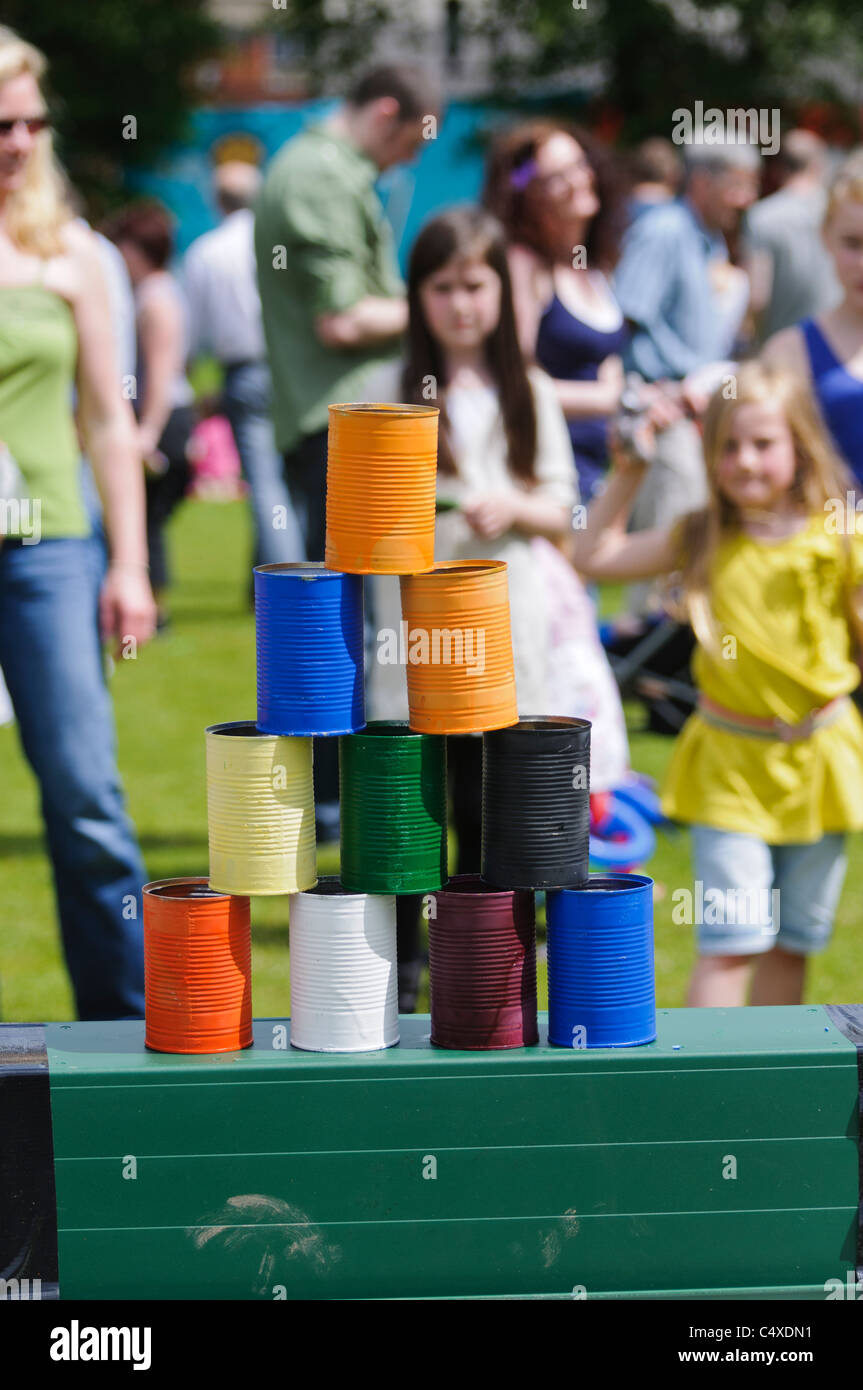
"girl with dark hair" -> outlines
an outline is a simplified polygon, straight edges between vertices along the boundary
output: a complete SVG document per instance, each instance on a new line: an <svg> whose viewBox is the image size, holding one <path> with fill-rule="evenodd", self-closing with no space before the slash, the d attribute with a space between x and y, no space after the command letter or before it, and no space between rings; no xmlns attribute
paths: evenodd
<svg viewBox="0 0 863 1390"><path fill-rule="evenodd" d="M530 549L538 535L559 542L568 531L577 495L566 424L551 381L535 367L526 367L518 344L503 230L497 220L481 208L457 208L434 218L422 229L411 253L408 276L409 323L406 358L379 370L368 382L364 398L371 401L437 404L440 410L438 473L439 512L435 540L435 559L492 558L507 562L518 707L523 715L546 711L550 628L542 571ZM447 739L458 850L457 873L480 871L481 735L466 735ZM407 718L405 668L372 660L366 695L370 718ZM400 1008L412 1009L419 972L418 914L410 902L399 898ZM373 598L377 631L398 630L400 615L398 580L375 576Z"/></svg>
<svg viewBox="0 0 863 1390"><path fill-rule="evenodd" d="M514 653L519 709L532 713L545 707L546 638L543 599L530 550L530 538L540 535L555 541L566 535L577 496L565 424L552 384L541 370L526 367L518 344L503 231L497 220L481 208L457 208L432 219L420 232L411 255L408 274L409 325L405 360L382 367L366 384L366 400L436 404L440 410L438 470L439 513L435 542L436 559L493 558L508 562ZM372 680L379 703L406 708L404 675L401 669L375 663ZM381 594L380 623L398 594L394 585ZM473 863L460 866L460 872L479 867ZM400 679L387 686L394 670Z"/></svg>
<svg viewBox="0 0 863 1390"><path fill-rule="evenodd" d="M624 210L620 187L608 156L583 131L539 119L508 132L495 142L490 156L483 202L504 224L510 245L509 260L521 346L528 360L534 360L552 376L567 422L582 498L589 500L603 476L607 462L607 420L618 408L623 388L621 355L627 336L623 318L606 277L616 264Z"/></svg>

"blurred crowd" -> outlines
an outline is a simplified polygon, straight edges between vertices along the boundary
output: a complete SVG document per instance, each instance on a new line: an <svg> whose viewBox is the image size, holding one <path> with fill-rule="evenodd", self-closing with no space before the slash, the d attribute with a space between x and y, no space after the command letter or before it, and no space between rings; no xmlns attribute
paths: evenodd
<svg viewBox="0 0 863 1390"><path fill-rule="evenodd" d="M144 872L117 778L111 715L102 675L100 640L143 642L170 620L167 522L202 472L217 482L235 448L251 505L256 565L323 559L328 405L341 401L404 401L440 407L438 559L485 555L508 561L519 711L588 714L602 733L596 789L612 786L629 762L621 711L597 633L592 580L617 577L630 581L619 630L637 632L667 602L657 559L614 566L571 544L592 514L612 526L608 491L615 451L643 469L624 522L629 536L655 535L715 501L702 421L709 401L734 398L740 362L758 355L767 370L792 373L814 400L824 437L854 478L863 480L863 159L836 160L812 131L789 130L772 158L747 143L677 145L657 135L630 152L605 148L587 131L555 118L510 123L492 136L478 205L443 209L419 231L403 281L376 183L381 172L419 155L434 120L446 119L433 79L420 68L388 65L367 70L330 114L287 141L265 170L234 161L215 167L213 192L222 219L176 262L174 220L153 200L130 203L97 229L88 228L52 155L39 54L15 35L0 29L0 441L5 448L4 499L41 498L41 542L36 546L7 506L0 558L0 659L26 752L40 782L66 952L81 1017L137 1016L143 1008L140 926L127 901L138 901ZM450 740L459 872L479 869L479 739ZM370 612L369 717L404 717L404 673L373 662L374 628L389 621L398 599L385 581L367 586ZM314 750L318 837L338 836L338 772L334 739ZM416 904L399 900L403 1007L415 996L421 954ZM205 356L221 367L220 398L197 406L188 371Z"/></svg>

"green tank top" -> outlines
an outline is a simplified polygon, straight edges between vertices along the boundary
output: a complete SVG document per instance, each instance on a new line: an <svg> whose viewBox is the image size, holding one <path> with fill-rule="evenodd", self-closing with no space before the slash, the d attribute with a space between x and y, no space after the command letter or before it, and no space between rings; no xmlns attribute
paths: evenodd
<svg viewBox="0 0 863 1390"><path fill-rule="evenodd" d="M80 453L73 415L73 389L78 347L73 311L65 300L39 283L22 286L0 286L0 440L7 446L22 476L30 503L30 515L22 508L23 523L17 529L14 523L17 508L3 505L0 517L7 535L32 533L37 500L42 537L82 537L91 533L80 487Z"/></svg>

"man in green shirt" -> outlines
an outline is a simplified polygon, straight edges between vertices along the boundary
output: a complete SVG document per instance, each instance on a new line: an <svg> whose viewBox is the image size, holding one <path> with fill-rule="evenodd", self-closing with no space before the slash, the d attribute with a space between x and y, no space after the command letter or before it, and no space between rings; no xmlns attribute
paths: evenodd
<svg viewBox="0 0 863 1390"><path fill-rule="evenodd" d="M396 352L408 321L405 291L397 266L392 233L374 185L381 171L413 158L423 139L434 135L439 101L431 80L422 70L397 65L374 68L359 79L343 104L328 118L290 139L270 164L256 210L255 245L264 327L273 381L273 414L277 445L285 455L286 477L303 531L308 560L324 560L326 449L329 403L356 400L369 373Z"/></svg>

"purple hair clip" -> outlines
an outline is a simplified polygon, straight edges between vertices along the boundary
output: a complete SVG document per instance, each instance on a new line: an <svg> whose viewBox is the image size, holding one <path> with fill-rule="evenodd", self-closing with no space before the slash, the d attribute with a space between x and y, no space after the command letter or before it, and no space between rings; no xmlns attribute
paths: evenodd
<svg viewBox="0 0 863 1390"><path fill-rule="evenodd" d="M509 179L510 187L522 193L537 174L537 166L534 158L529 158L511 172Z"/></svg>

